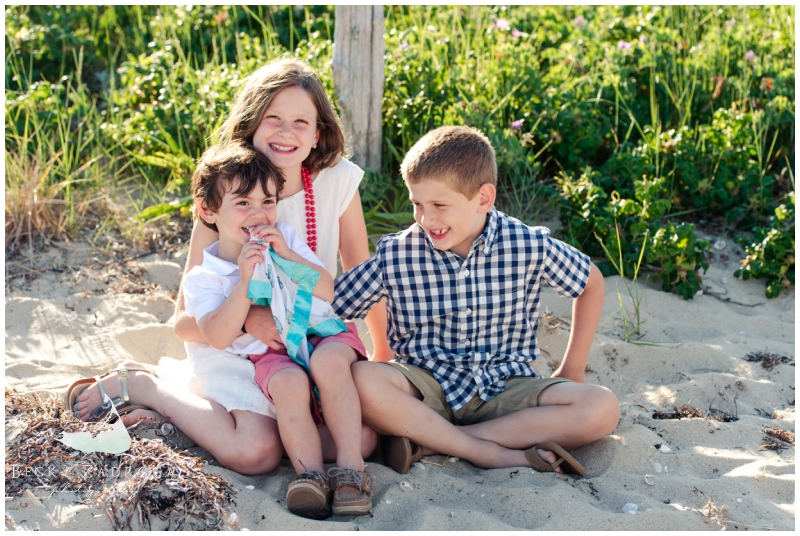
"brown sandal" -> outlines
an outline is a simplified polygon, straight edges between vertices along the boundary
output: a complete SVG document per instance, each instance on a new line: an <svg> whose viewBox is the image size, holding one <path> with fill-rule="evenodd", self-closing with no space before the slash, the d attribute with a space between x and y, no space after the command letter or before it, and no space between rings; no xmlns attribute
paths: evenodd
<svg viewBox="0 0 800 536"><path fill-rule="evenodd" d="M577 474L583 476L586 471L584 467L562 447L553 442L545 442L530 448L524 451L525 456L534 469L541 472L554 472L557 466L561 466L564 473L568 473ZM557 461L551 464L543 460L538 454L537 449L553 452L560 458Z"/></svg>
<svg viewBox="0 0 800 536"><path fill-rule="evenodd" d="M130 404L129 392L127 383L128 372L141 371L156 376L152 370L143 367L131 368L123 366L117 369L112 370L102 375L91 378L83 378L71 384L66 390L64 400L66 408L73 411L78 396L93 383L97 384L104 402L94 410L90 417L88 422L97 422L105 418L111 410L112 403L121 417L130 412L139 409L155 411L145 406ZM111 399L107 394L102 383L102 379L118 371L123 395ZM156 422L163 422L163 417L156 412Z"/></svg>
<svg viewBox="0 0 800 536"><path fill-rule="evenodd" d="M389 436L385 438L383 445L383 455L384 463L399 474L407 474L411 465L415 462L419 461L423 458L422 451L422 447L411 442L408 438L399 436Z"/></svg>

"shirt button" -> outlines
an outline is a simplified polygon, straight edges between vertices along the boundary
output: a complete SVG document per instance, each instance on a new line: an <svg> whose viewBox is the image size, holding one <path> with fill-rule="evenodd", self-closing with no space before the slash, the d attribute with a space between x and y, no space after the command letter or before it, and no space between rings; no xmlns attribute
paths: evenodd
<svg viewBox="0 0 800 536"><path fill-rule="evenodd" d="M466 340L465 342L465 346L469 346L471 345L471 341L470 340Z"/></svg>
<svg viewBox="0 0 800 536"><path fill-rule="evenodd" d="M463 277L465 278L469 276L470 273L469 270L465 270L463 273Z"/></svg>

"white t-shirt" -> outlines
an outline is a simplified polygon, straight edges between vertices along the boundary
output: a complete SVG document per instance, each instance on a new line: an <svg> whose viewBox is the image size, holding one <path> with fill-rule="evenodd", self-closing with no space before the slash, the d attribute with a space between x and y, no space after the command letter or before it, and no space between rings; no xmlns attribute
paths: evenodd
<svg viewBox="0 0 800 536"><path fill-rule="evenodd" d="M200 265L193 267L185 276L183 283L186 313L198 320L207 314L215 310L224 302L240 279L238 265L229 262L218 257L219 240L204 250L203 261ZM283 222L276 222L274 226L282 232L288 247L304 259L318 266L324 266L297 233L291 225ZM249 334L242 334L233 341L226 351L246 357L252 354L264 354L267 350L267 345Z"/></svg>
<svg viewBox="0 0 800 536"><path fill-rule="evenodd" d="M321 170L313 182L313 187L317 237L317 248L316 255L334 279L337 275L337 260L340 238L339 219L351 202L364 175L364 170L342 157L334 166ZM277 220L288 223L296 229L301 240L307 242L307 231L305 195L302 190L292 195L281 198L277 205Z"/></svg>

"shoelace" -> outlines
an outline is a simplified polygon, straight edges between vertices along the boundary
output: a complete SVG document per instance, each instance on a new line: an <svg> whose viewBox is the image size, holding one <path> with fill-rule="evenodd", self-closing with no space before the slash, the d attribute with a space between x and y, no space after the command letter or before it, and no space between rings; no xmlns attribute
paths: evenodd
<svg viewBox="0 0 800 536"><path fill-rule="evenodd" d="M328 477L332 480L337 477L341 477L338 483L346 485L350 484L358 486L359 491L362 491L362 473L352 469L344 469L335 467L328 470Z"/></svg>
<svg viewBox="0 0 800 536"><path fill-rule="evenodd" d="M323 472L319 471L305 471L297 476L297 479L301 479L306 478L311 479L315 479L319 480L324 483L327 483L328 478Z"/></svg>

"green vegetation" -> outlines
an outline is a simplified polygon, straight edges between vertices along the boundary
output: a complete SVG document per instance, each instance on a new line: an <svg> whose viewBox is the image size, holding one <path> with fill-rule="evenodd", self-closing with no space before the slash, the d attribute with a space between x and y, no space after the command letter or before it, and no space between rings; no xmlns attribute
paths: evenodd
<svg viewBox="0 0 800 536"><path fill-rule="evenodd" d="M766 277L770 297L794 283L794 8L790 6L552 7L413 6L385 8L386 75L382 171L368 176L361 192L370 229L380 233L407 224L409 205L398 171L404 153L425 131L443 124L467 124L483 129L498 151L500 209L533 224L546 203L559 204L563 227L559 237L597 258L605 274L620 270L632 275L639 264L659 277L664 288L690 299L701 287L709 243L696 237L696 227L723 227L754 239L738 238L749 253L740 277ZM330 7L144 6L13 6L6 9L6 243L11 252L39 236L70 235L87 228L97 240L114 228L128 234L137 227L126 215L166 217L187 205L188 181L193 164L225 117L238 83L263 63L287 53L307 60L318 72L333 98L331 65L334 12Z"/></svg>

